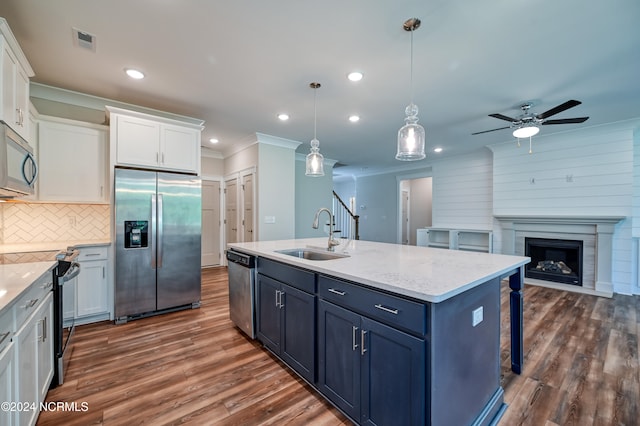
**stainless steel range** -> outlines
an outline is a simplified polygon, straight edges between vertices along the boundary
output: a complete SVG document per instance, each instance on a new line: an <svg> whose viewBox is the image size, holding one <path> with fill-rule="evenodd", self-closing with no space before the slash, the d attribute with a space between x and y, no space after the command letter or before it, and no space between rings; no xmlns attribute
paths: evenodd
<svg viewBox="0 0 640 426"><path fill-rule="evenodd" d="M80 252L72 247L64 251L41 251L8 253L0 254L0 264L10 264L49 261L58 261L57 265L53 272L54 344L54 375L51 387L54 387L63 383L64 373L71 354L71 338L75 329L74 316L65 318L64 312L70 308L63 306L70 301L75 305L75 296L71 298L65 294L64 283L72 279L80 273L80 265L75 261Z"/></svg>
<svg viewBox="0 0 640 426"><path fill-rule="evenodd" d="M71 310L75 311L75 293L73 288L65 287L65 283L77 276L80 272L80 265L76 260L79 254L78 250L74 248L68 248L68 250L57 253L56 257L58 264L54 271L53 287L54 315L54 352L55 356L54 365L54 374L52 386L61 385L64 380L64 374L71 356L71 339L75 331L75 315L65 316L65 312ZM70 301L74 306L68 307L66 306ZM69 297L69 292L74 293Z"/></svg>

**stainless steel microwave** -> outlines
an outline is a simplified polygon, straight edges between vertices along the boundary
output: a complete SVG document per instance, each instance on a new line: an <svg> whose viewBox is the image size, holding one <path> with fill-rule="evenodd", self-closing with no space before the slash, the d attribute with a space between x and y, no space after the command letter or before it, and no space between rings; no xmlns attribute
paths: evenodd
<svg viewBox="0 0 640 426"><path fill-rule="evenodd" d="M37 176L38 170L31 146L5 123L0 120L0 198L11 198L34 194L34 187Z"/></svg>

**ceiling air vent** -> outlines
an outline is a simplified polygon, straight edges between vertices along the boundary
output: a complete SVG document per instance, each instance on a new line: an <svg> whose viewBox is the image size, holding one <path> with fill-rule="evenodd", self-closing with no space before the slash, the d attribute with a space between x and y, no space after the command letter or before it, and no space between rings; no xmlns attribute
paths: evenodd
<svg viewBox="0 0 640 426"><path fill-rule="evenodd" d="M96 39L95 35L89 33L84 31L79 30L75 28L71 28L73 29L73 41L75 46L81 47L90 50L94 52L96 51Z"/></svg>

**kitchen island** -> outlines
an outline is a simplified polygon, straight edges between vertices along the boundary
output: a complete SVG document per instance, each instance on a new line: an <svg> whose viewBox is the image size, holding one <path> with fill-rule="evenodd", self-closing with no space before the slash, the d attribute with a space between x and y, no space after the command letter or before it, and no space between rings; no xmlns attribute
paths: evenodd
<svg viewBox="0 0 640 426"><path fill-rule="evenodd" d="M500 281L508 276L511 289L512 367L518 373L522 366L522 286L523 268L530 258L360 241L346 241L334 250L339 257L327 260L311 260L303 258L300 250L287 254L280 252L299 248L314 252L325 252L327 240L314 238L229 244L230 249L257 256L256 301L256 325L258 340L355 422L359 424L429 424L484 425L497 423L505 409L500 381Z"/></svg>

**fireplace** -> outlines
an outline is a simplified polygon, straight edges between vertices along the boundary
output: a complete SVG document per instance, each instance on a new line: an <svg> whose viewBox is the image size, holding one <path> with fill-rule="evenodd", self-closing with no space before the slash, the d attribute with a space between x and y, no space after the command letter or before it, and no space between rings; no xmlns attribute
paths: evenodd
<svg viewBox="0 0 640 426"><path fill-rule="evenodd" d="M583 241L579 240L552 239L546 238L533 238L525 237L525 256L531 257L531 262L525 267L525 276L531 278L579 286L582 286L583 256Z"/></svg>

